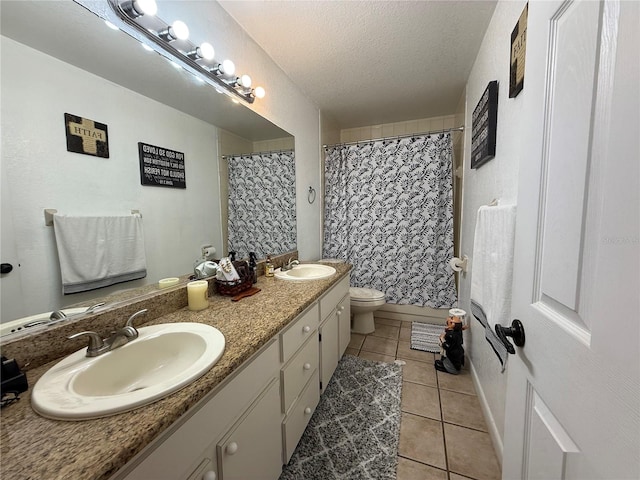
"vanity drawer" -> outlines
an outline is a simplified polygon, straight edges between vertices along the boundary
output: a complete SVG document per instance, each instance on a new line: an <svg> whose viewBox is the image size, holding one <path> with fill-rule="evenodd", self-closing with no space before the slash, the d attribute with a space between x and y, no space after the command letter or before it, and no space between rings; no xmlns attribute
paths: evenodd
<svg viewBox="0 0 640 480"><path fill-rule="evenodd" d="M349 276L346 276L333 287L319 300L320 308L320 314L322 321L329 315L344 296L349 293Z"/></svg>
<svg viewBox="0 0 640 480"><path fill-rule="evenodd" d="M282 410L285 414L289 408L314 373L318 369L319 357L319 344L317 334L314 334L301 349L281 371L282 394Z"/></svg>
<svg viewBox="0 0 640 480"><path fill-rule="evenodd" d="M288 463L320 399L318 371L316 370L302 392L300 396L294 404L282 425L283 431L284 448L283 452L284 456L283 460L284 464Z"/></svg>
<svg viewBox="0 0 640 480"><path fill-rule="evenodd" d="M281 354L281 359L282 363L286 363L295 353L310 337L314 335L319 323L319 311L317 303L316 303L305 312L284 331L280 334Z"/></svg>

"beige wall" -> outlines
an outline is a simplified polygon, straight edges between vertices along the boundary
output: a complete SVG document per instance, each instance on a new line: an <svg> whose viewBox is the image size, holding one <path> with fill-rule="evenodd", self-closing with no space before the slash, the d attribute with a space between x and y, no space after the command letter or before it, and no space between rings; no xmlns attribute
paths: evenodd
<svg viewBox="0 0 640 480"><path fill-rule="evenodd" d="M253 143L253 152L265 152L281 150L293 150L295 147L295 141L293 137L285 137L285 138L265 140L266 141L257 141Z"/></svg>
<svg viewBox="0 0 640 480"><path fill-rule="evenodd" d="M488 204L495 198L502 204L512 204L517 202L518 177L522 128L520 118L522 100L527 94L527 87L514 99L508 99L510 35L525 5L525 1L500 1L497 6L480 48L466 86L466 114L467 124L471 129L471 114L490 81L499 80L499 90L496 149L496 156L478 169L470 169L471 139L470 131L465 139L464 160L464 182L461 253L470 256L470 270L461 277L459 293L460 307L470 313L471 277L473 273L473 244L477 210L480 206ZM491 347L484 337L484 328L474 319L470 319L471 329L466 331L465 348L470 359L478 393L497 454L501 461L504 423L506 388L506 374L500 373L500 364Z"/></svg>
<svg viewBox="0 0 640 480"><path fill-rule="evenodd" d="M394 136L415 134L427 132L438 131L459 126L461 125L456 122L456 115L452 115L433 117L415 120L375 125L340 130L340 142L350 142L375 139Z"/></svg>

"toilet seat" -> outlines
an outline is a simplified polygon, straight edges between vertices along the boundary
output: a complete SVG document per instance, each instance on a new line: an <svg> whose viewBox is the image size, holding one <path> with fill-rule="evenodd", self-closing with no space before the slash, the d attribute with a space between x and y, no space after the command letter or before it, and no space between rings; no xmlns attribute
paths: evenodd
<svg viewBox="0 0 640 480"><path fill-rule="evenodd" d="M385 300L385 293L378 290L368 288L356 287L350 287L350 296L352 302L362 303L377 302Z"/></svg>
<svg viewBox="0 0 640 480"><path fill-rule="evenodd" d="M373 312L377 310L384 305L386 301L384 292L379 291L374 289L357 287L350 287L350 302L351 312L353 316L351 324L351 328L352 332L362 334L369 334L375 332L375 324Z"/></svg>

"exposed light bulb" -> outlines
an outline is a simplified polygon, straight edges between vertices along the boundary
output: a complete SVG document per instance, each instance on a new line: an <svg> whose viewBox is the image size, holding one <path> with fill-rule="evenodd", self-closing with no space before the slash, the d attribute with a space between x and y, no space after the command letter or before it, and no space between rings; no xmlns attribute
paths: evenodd
<svg viewBox="0 0 640 480"><path fill-rule="evenodd" d="M175 20L169 29L170 35L178 39L183 40L187 40L189 36L189 30L186 24L179 20Z"/></svg>
<svg viewBox="0 0 640 480"><path fill-rule="evenodd" d="M134 8L140 12L145 15L154 16L157 12L157 5L155 0L134 0Z"/></svg>
<svg viewBox="0 0 640 480"><path fill-rule="evenodd" d="M235 64L230 60L229 59L225 59L222 63L222 73L227 76L232 76L235 72Z"/></svg>
<svg viewBox="0 0 640 480"><path fill-rule="evenodd" d="M110 29L115 30L119 30L119 28L115 25L109 21L107 20L105 20L105 23Z"/></svg>
<svg viewBox="0 0 640 480"><path fill-rule="evenodd" d="M199 55L206 60L213 60L215 54L214 47L209 43L205 42L200 45L199 50Z"/></svg>
<svg viewBox="0 0 640 480"><path fill-rule="evenodd" d="M247 89L251 87L252 81L251 77L248 75L245 74L240 77L240 85L245 88L247 88Z"/></svg>
<svg viewBox="0 0 640 480"><path fill-rule="evenodd" d="M254 93L256 97L261 99L265 97L266 93L263 87L259 86L254 89Z"/></svg>
<svg viewBox="0 0 640 480"><path fill-rule="evenodd" d="M134 19L141 16L145 15L150 16L154 16L157 12L157 5L155 0L127 0L120 3L121 9L130 17Z"/></svg>

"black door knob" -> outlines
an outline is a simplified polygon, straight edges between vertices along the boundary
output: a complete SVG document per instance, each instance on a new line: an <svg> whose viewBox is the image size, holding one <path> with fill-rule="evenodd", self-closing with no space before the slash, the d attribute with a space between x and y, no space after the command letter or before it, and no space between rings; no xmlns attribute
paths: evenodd
<svg viewBox="0 0 640 480"><path fill-rule="evenodd" d="M506 327L496 324L495 327L495 331L497 335L501 340L510 354L515 354L515 349L507 337L512 337L516 346L521 347L525 345L525 330L520 320L514 319L512 322L511 327Z"/></svg>
<svg viewBox="0 0 640 480"><path fill-rule="evenodd" d="M13 270L13 266L11 264L7 263L1 263L0 266L0 272L1 274L5 274L9 273Z"/></svg>

